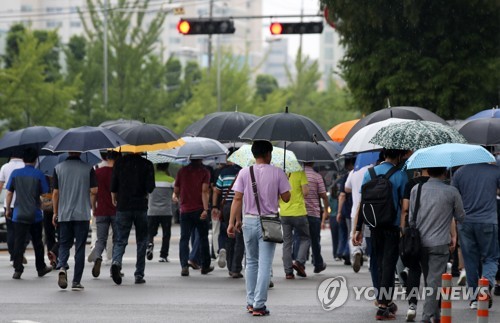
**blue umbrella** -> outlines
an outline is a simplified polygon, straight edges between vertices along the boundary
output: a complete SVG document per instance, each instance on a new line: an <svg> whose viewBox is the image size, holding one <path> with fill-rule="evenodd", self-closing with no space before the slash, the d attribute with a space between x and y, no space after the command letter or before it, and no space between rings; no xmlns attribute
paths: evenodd
<svg viewBox="0 0 500 323"><path fill-rule="evenodd" d="M63 154L55 155L41 156L37 167L45 175L52 176L55 166L68 158L68 153L61 153ZM102 161L99 151L90 151L81 154L80 159L84 162L92 166L97 164Z"/></svg>
<svg viewBox="0 0 500 323"><path fill-rule="evenodd" d="M73 128L63 131L50 140L42 149L48 150L52 152L84 152L92 150L109 149L128 144L123 139L114 132L108 129L102 127L98 127L82 126L84 127Z"/></svg>
<svg viewBox="0 0 500 323"><path fill-rule="evenodd" d="M445 167L449 168L462 165L482 163L493 163L496 161L493 155L481 146L465 144L447 143L417 150L408 160L405 165L409 169L417 169L439 167Z"/></svg>
<svg viewBox="0 0 500 323"><path fill-rule="evenodd" d="M374 165L377 161L379 157L380 153L379 151L375 151L371 152L366 152L360 153L356 156L356 160L354 166L354 171L356 171L368 165Z"/></svg>
<svg viewBox="0 0 500 323"><path fill-rule="evenodd" d="M493 109L489 109L481 111L477 113L472 116L469 117L465 120L471 120L483 118L500 118L500 109L496 108L491 108Z"/></svg>

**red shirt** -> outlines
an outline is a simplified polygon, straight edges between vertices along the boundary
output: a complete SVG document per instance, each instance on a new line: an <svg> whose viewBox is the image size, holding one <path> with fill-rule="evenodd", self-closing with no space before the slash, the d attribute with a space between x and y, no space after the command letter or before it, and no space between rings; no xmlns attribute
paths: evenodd
<svg viewBox="0 0 500 323"><path fill-rule="evenodd" d="M185 213L192 212L204 209L202 198L202 184L209 184L210 178L210 173L208 169L203 166L194 166L190 164L180 169L176 177L175 184L180 190L180 209L181 213Z"/></svg>
<svg viewBox="0 0 500 323"><path fill-rule="evenodd" d="M95 172L98 184L97 203L96 211L94 216L112 216L116 214L116 209L114 205L113 207L110 189L111 182L111 178L113 169L112 167L100 167Z"/></svg>

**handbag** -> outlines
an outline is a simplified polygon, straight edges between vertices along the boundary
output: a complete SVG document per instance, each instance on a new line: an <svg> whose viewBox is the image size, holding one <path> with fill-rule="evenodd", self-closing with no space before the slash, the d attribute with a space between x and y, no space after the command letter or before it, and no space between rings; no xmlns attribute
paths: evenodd
<svg viewBox="0 0 500 323"><path fill-rule="evenodd" d="M413 268L419 265L419 261L421 248L421 242L420 233L416 226L417 217L420 205L421 190L424 183L420 183L417 190L417 194L414 212L413 213L413 221L414 225L409 224L403 229L403 234L400 240L399 247L400 256L403 263L406 267Z"/></svg>
<svg viewBox="0 0 500 323"><path fill-rule="evenodd" d="M263 237L263 241L277 243L283 243L283 235L281 223L281 220L278 213L275 217L262 216L260 206L259 199L253 166L250 166L250 172L252 183L252 187L260 219Z"/></svg>

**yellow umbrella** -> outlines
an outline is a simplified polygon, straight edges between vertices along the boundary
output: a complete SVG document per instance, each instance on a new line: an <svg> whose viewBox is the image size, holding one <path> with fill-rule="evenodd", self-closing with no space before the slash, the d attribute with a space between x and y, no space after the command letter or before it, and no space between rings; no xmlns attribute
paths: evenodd
<svg viewBox="0 0 500 323"><path fill-rule="evenodd" d="M124 145L114 149L114 150L124 152L136 153L163 150L179 147L184 145L185 144L184 140L180 139L177 140L164 143L151 144L147 145Z"/></svg>
<svg viewBox="0 0 500 323"><path fill-rule="evenodd" d="M333 141L340 143L342 143L344 139L348 133L360 119L354 119L356 120L347 121L339 124L330 129L327 133Z"/></svg>

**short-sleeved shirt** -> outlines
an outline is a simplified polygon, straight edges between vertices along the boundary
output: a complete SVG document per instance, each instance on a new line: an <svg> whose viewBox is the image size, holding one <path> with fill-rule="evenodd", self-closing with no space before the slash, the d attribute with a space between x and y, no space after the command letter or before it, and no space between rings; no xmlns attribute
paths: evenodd
<svg viewBox="0 0 500 323"><path fill-rule="evenodd" d="M180 169L176 177L175 184L180 190L180 213L187 213L205 209L204 208L202 197L202 188L203 184L210 185L210 171L203 165L197 166L199 165L190 164Z"/></svg>
<svg viewBox="0 0 500 323"><path fill-rule="evenodd" d="M155 187L154 168L153 163L137 154L130 154L118 159L114 164L110 189L112 193L117 193L117 211L146 211L148 207L148 202L147 195L153 191Z"/></svg>
<svg viewBox="0 0 500 323"><path fill-rule="evenodd" d="M308 216L320 217L321 213L320 202L320 194L326 193L326 190L323 178L320 174L316 172L313 168L309 166L305 166L304 169L307 177L309 192L305 199L306 208Z"/></svg>
<svg viewBox="0 0 500 323"><path fill-rule="evenodd" d="M344 175L338 180L338 188L340 193L344 193L346 197L343 205L341 211L341 216L346 219L350 219L351 217L351 213L353 205L352 197L352 193L347 193L345 190L345 184L347 180L349 173Z"/></svg>
<svg viewBox="0 0 500 323"><path fill-rule="evenodd" d="M303 194L302 189L302 185L308 185L307 177L304 171L300 171L298 172L294 172L289 175L289 181L291 188L291 196L288 204L280 200L280 215L285 216L303 216L307 215L307 211Z"/></svg>
<svg viewBox="0 0 500 323"><path fill-rule="evenodd" d="M40 207L40 195L44 194L49 192L49 187L43 173L29 164L23 168L17 169L13 171L6 187L11 192L17 192L17 198L15 203L12 221L18 223L24 223L29 224L41 222L43 219L43 214Z"/></svg>
<svg viewBox="0 0 500 323"><path fill-rule="evenodd" d="M11 175L14 170L19 169L24 167L25 165L22 159L16 158L12 158L9 162L3 165L0 169L0 182L2 182L6 185L8 182ZM13 197L11 203L11 207L14 207L15 203L16 195L14 192ZM6 198L4 201L4 208L6 208Z"/></svg>
<svg viewBox="0 0 500 323"><path fill-rule="evenodd" d="M259 198L259 202L261 210L260 215L267 215L276 214L278 211L278 201L280 195L291 190L288 178L282 169L276 167L268 164L254 164L254 171ZM249 167L245 167L240 172L233 187L233 190L243 194L243 214L255 215L259 215L252 187L252 182Z"/></svg>
<svg viewBox="0 0 500 323"><path fill-rule="evenodd" d="M152 193L149 194L148 203L148 216L173 216L172 200L172 196L174 188L175 179L164 172L158 170L155 174L155 188Z"/></svg>
<svg viewBox="0 0 500 323"><path fill-rule="evenodd" d="M352 198L351 219L354 219L358 210L358 207L361 201L361 186L362 186L365 173L367 172L369 167L373 167L372 165L368 165L356 170L351 171L348 176L345 183L345 188L349 188L351 190Z"/></svg>
<svg viewBox="0 0 500 323"><path fill-rule="evenodd" d="M394 205L397 212L397 217L394 225L399 227L400 223L401 206L400 202L403 198L406 185L408 181L408 178L406 173L398 169L389 179L392 184ZM374 168L376 175L382 175L387 173L393 166L393 164L388 162L384 162L379 165L375 166ZM367 183L371 178L369 171L364 174L363 184Z"/></svg>
<svg viewBox="0 0 500 323"><path fill-rule="evenodd" d="M97 198L97 204L96 211L94 216L114 216L116 213L116 207L112 203L111 193L110 188L113 169L112 167L105 166L99 168L95 170L98 187Z"/></svg>
<svg viewBox="0 0 500 323"><path fill-rule="evenodd" d="M485 164L475 164L463 166L456 171L452 179L452 185L458 189L462 197L464 207L466 215L464 223L473 223L498 224L496 193L500 186L500 169L497 165Z"/></svg>
<svg viewBox="0 0 500 323"><path fill-rule="evenodd" d="M216 188L221 192L220 201L226 196L226 202L225 200L226 205L230 204L234 197L234 190L228 190L234 182L238 174L241 169L238 165L231 165L231 166L223 168L220 173L216 181Z"/></svg>

